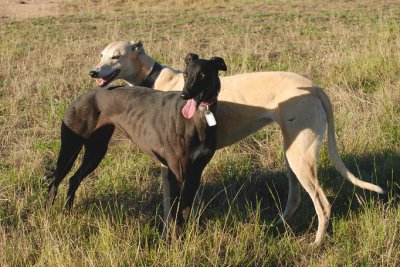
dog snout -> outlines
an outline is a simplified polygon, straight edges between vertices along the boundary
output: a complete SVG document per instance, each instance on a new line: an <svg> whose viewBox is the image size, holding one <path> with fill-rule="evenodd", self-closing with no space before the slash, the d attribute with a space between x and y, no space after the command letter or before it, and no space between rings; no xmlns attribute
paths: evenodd
<svg viewBox="0 0 400 267"><path fill-rule="evenodd" d="M93 78L98 78L99 76L99 72L94 70L90 71L89 75Z"/></svg>

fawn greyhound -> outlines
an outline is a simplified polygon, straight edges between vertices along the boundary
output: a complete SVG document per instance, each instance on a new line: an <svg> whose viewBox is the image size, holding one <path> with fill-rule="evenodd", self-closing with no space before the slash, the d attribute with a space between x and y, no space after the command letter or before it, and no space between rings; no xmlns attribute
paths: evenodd
<svg viewBox="0 0 400 267"><path fill-rule="evenodd" d="M194 54L188 54L185 60L186 64L185 84L182 92L163 92L142 87L97 88L80 95L69 107L64 116L61 129L61 147L53 180L49 188L47 204L47 212L49 212L56 196L58 186L70 170L80 150L85 146L85 151L81 165L70 180L67 196L67 208L71 209L76 191L81 181L97 167L105 155L111 137L115 127L119 128L144 152L168 167L169 192L171 207L166 207L171 214L166 218L169 222L176 217L176 224L173 230L174 236L179 234L184 223L188 218L194 197L199 185L202 172L216 150L217 126L213 125L207 125L206 118L217 111L217 98L220 88L220 83L218 75L219 70L227 71L223 58L214 57L209 60L200 59Z"/></svg>
<svg viewBox="0 0 400 267"><path fill-rule="evenodd" d="M381 187L358 179L348 170L339 156L335 136L333 112L330 100L324 91L309 80L297 74L288 72L257 72L245 73L221 78L221 88L217 118L219 125L217 132L217 149L230 145L251 134L272 122L277 122L282 130L285 160L289 173L289 193L285 209L279 221L286 220L293 215L300 203L300 191L299 182L305 188L312 200L318 217L318 228L314 242L319 244L327 226L330 215L331 207L317 179L317 159L324 134L327 126L328 146L330 156L334 166L340 173L344 177L356 186L383 194ZM94 78L98 78L98 86L104 86L117 79L122 79L130 85L140 85L164 91L179 90L184 87L184 74L180 71L161 65L145 53L142 42L120 42L110 43L101 53L101 61L89 74Z"/></svg>

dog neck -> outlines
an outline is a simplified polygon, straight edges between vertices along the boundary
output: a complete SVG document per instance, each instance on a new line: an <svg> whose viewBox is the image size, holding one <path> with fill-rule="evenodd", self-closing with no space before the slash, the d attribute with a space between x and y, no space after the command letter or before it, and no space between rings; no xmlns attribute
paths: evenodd
<svg viewBox="0 0 400 267"><path fill-rule="evenodd" d="M153 58L146 54L144 50L138 56L130 59L133 66L125 71L121 75L121 79L130 86L136 86L141 84L144 80L151 72L156 62ZM160 90L166 91L177 91L182 90L184 82L182 71L171 68L167 66L163 66L158 76L153 78L153 84L151 88L156 88Z"/></svg>
<svg viewBox="0 0 400 267"><path fill-rule="evenodd" d="M162 68L153 58L149 56L144 52L140 53L136 60L137 62L137 71L133 72L129 76L122 79L131 86L136 86L138 85L153 88L155 80L157 79L158 75Z"/></svg>
<svg viewBox="0 0 400 267"><path fill-rule="evenodd" d="M210 106L216 102L219 94L220 92L221 86L219 78L218 79L217 86L218 87L211 90L208 90L204 91L200 98L198 100L202 106Z"/></svg>
<svg viewBox="0 0 400 267"><path fill-rule="evenodd" d="M143 80L139 85L140 86L151 88L154 88L155 81L156 81L161 72L161 70L164 68L157 62L155 60L151 71L150 72Z"/></svg>
<svg viewBox="0 0 400 267"><path fill-rule="evenodd" d="M207 92L206 92L201 96L194 100L198 103L198 105L197 109L202 110L200 111L206 110L210 110L215 111L215 109L217 102L218 96L220 91L220 87L219 89L209 93Z"/></svg>
<svg viewBox="0 0 400 267"><path fill-rule="evenodd" d="M201 99L200 100L200 105L205 106L209 106L215 103L217 100L220 90L221 89L219 89L214 92L208 95L206 95Z"/></svg>

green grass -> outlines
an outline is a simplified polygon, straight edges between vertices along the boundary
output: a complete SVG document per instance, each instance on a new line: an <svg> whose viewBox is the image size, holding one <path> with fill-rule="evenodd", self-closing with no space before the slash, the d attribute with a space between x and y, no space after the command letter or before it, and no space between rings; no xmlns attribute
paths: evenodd
<svg viewBox="0 0 400 267"><path fill-rule="evenodd" d="M20 20L2 17L0 25L0 238L0 266L321 266L400 266L400 91L398 46L400 39L400 5L394 1L379 2L367 0L353 2L317 1L261 1L250 0L228 1L201 0L197 1L98 1L69 2L61 6L63 15L58 17L44 17ZM162 194L159 165L140 153L137 148L120 133L115 135L107 155L96 171L84 181L78 190L73 213L68 215L63 209L67 180L62 184L51 215L48 219L43 212L48 187L43 176L54 167L60 145L59 136L60 122L67 106L78 95L95 86L87 73L98 61L100 52L111 40L143 40L145 51L161 63L181 69L186 52L197 52L201 57L220 56L225 59L229 74L263 70L296 72L310 78L326 89L334 105L336 129L341 156L350 170L364 180L379 184L389 191L384 197L355 188L343 179L332 167L325 144L322 149L319 164L319 179L332 206L332 215L326 238L319 248L308 246L314 237L317 221L312 203L306 193L302 192L302 203L289 224L276 228L270 226L277 213L283 210L287 195L287 180L279 128L272 125L230 147L217 152L205 172L201 185L202 203L200 214L190 224L183 240L171 244L162 239Z"/></svg>

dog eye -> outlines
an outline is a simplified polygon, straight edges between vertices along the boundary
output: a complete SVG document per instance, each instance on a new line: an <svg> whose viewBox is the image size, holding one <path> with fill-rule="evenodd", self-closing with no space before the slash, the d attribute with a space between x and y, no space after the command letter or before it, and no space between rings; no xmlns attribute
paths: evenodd
<svg viewBox="0 0 400 267"><path fill-rule="evenodd" d="M112 59L119 59L121 57L118 55L114 56L113 55Z"/></svg>
<svg viewBox="0 0 400 267"><path fill-rule="evenodd" d="M204 79L205 78L205 74L201 72L200 74L199 72L199 77L200 79Z"/></svg>

